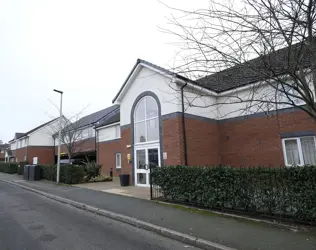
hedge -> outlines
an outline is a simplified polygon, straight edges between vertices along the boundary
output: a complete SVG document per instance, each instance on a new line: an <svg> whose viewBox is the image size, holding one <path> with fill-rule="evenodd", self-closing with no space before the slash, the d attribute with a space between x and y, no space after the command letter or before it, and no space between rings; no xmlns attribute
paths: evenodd
<svg viewBox="0 0 316 250"><path fill-rule="evenodd" d="M162 196L161 198L169 201L178 202L209 208L218 208L224 210L235 210L255 214L261 214L277 216L301 221L312 222L316 222L316 166L268 168L260 167L252 168L210 167L165 166L165 167L153 169L151 177L154 188L158 186Z"/></svg>
<svg viewBox="0 0 316 250"><path fill-rule="evenodd" d="M60 182L62 183L71 184L75 184L82 183L84 179L85 174L84 170L84 166L70 165L61 165L60 168ZM41 174L41 178L44 179L52 181L56 181L57 168L56 166L46 165L40 165L41 169L42 169Z"/></svg>
<svg viewBox="0 0 316 250"><path fill-rule="evenodd" d="M19 175L23 175L24 171L24 166L28 164L25 160L24 162L21 162L17 164L17 174Z"/></svg>
<svg viewBox="0 0 316 250"><path fill-rule="evenodd" d="M7 174L12 174L17 173L17 165L19 164L15 163L12 163L0 162L0 172L9 173Z"/></svg>

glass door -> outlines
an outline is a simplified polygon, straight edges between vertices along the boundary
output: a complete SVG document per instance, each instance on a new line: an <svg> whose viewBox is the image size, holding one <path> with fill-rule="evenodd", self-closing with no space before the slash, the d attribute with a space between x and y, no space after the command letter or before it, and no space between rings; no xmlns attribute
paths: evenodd
<svg viewBox="0 0 316 250"><path fill-rule="evenodd" d="M149 186L150 184L150 171L149 167L154 165L155 166L160 166L160 160L159 147L147 146L149 147L137 148L135 150L135 184L138 186Z"/></svg>

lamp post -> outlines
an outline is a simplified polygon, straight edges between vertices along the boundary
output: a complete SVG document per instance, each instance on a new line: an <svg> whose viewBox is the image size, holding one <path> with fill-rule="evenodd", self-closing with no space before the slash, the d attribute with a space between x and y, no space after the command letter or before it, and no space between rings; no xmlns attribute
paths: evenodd
<svg viewBox="0 0 316 250"><path fill-rule="evenodd" d="M59 126L58 147L57 165L57 171L56 182L59 183L60 169L60 155L61 139L62 122L62 102L63 92L59 90L54 89L53 91L59 93L60 95L60 109Z"/></svg>

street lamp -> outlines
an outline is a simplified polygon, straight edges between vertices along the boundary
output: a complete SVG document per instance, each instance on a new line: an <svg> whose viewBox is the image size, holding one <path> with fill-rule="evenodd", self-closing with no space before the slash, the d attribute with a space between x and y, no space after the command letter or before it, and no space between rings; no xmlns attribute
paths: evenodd
<svg viewBox="0 0 316 250"><path fill-rule="evenodd" d="M59 126L59 137L58 148L57 165L57 171L56 182L59 183L60 169L60 155L61 139L62 122L62 102L63 92L59 90L54 89L53 91L59 93L60 95L60 109Z"/></svg>

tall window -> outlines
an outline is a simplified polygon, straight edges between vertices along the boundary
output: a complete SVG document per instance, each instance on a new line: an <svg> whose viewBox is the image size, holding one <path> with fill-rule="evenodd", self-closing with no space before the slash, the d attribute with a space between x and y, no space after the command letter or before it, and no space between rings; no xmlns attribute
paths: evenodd
<svg viewBox="0 0 316 250"><path fill-rule="evenodd" d="M155 141L159 141L159 127L158 110L158 106L156 100L150 96L146 96L141 99L138 103L135 109L134 116L134 133L135 143L141 143Z"/></svg>
<svg viewBox="0 0 316 250"><path fill-rule="evenodd" d="M121 168L121 153L116 153L116 168Z"/></svg>
<svg viewBox="0 0 316 250"><path fill-rule="evenodd" d="M282 144L283 144L283 148L285 159L285 163L287 166L298 165L306 165L304 164L315 165L316 163L316 146L315 137L313 136L305 136L307 137L302 137L283 139Z"/></svg>

